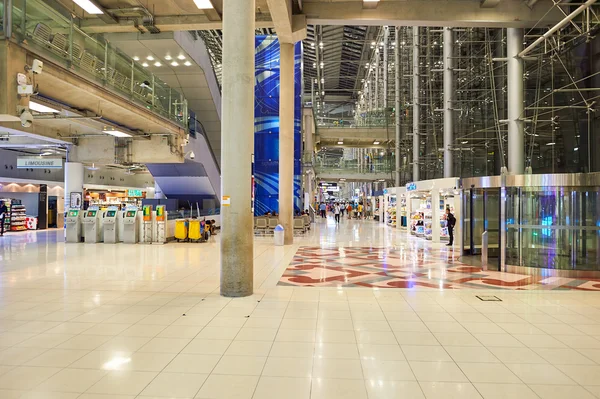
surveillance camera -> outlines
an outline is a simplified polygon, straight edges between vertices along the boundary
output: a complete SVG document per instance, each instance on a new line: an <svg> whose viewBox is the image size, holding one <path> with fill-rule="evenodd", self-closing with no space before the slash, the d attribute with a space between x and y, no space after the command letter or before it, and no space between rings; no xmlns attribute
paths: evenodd
<svg viewBox="0 0 600 399"><path fill-rule="evenodd" d="M189 158L193 160L194 158L195 160L195 154L192 150L189 155Z"/></svg>
<svg viewBox="0 0 600 399"><path fill-rule="evenodd" d="M34 59L31 69L34 74L41 74L43 69L43 62L37 59Z"/></svg>
<svg viewBox="0 0 600 399"><path fill-rule="evenodd" d="M32 125L33 121L33 116L29 110L30 109L25 108L21 113L20 115L21 125L24 127L29 127Z"/></svg>

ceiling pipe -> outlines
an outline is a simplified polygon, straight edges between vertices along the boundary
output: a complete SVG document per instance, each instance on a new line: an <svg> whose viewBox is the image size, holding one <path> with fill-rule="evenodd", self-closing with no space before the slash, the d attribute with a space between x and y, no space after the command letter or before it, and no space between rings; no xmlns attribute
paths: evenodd
<svg viewBox="0 0 600 399"><path fill-rule="evenodd" d="M523 57L537 47L541 43L549 38L554 33L562 28L569 23L582 12L587 9L598 0L588 0L580 6L549 30L536 40L530 45L518 54L519 57Z"/></svg>

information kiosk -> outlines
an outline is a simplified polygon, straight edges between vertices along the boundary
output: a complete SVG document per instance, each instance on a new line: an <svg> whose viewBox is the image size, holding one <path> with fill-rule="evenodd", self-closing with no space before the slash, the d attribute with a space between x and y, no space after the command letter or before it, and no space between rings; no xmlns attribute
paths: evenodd
<svg viewBox="0 0 600 399"><path fill-rule="evenodd" d="M138 209L134 207L126 208L123 223L124 227L123 242L125 243L136 244L139 240L139 232L138 213Z"/></svg>
<svg viewBox="0 0 600 399"><path fill-rule="evenodd" d="M151 243L153 236L153 210L152 205L143 205L143 221L142 236L140 241L144 243Z"/></svg>
<svg viewBox="0 0 600 399"><path fill-rule="evenodd" d="M121 217L121 213L117 207L109 207L104 216L104 221L103 225L104 233L104 243L117 243L120 241L119 236L119 225Z"/></svg>
<svg viewBox="0 0 600 399"><path fill-rule="evenodd" d="M101 211L97 209L88 209L84 216L83 220L83 224L85 232L85 243L96 243L101 242L101 238L100 217Z"/></svg>
<svg viewBox="0 0 600 399"><path fill-rule="evenodd" d="M81 242L82 238L82 217L83 211L77 208L72 208L68 210L66 220L66 243L77 243Z"/></svg>
<svg viewBox="0 0 600 399"><path fill-rule="evenodd" d="M167 214L165 205L158 205L156 209L156 225L154 231L153 243L163 244L166 243L167 221Z"/></svg>

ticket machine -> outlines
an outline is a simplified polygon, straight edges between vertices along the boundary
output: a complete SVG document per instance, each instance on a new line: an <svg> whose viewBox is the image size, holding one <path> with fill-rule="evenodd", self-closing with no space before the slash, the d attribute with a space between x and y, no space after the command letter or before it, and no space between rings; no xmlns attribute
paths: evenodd
<svg viewBox="0 0 600 399"><path fill-rule="evenodd" d="M98 209L88 209L85 213L83 219L83 225L85 232L85 243L96 243L101 242L101 228L100 217L101 211Z"/></svg>
<svg viewBox="0 0 600 399"><path fill-rule="evenodd" d="M131 207L133 208L126 208L123 221L124 229L123 238L123 242L133 244L137 243L139 240L139 231L138 212L137 208Z"/></svg>
<svg viewBox="0 0 600 399"><path fill-rule="evenodd" d="M153 212L152 205L143 205L143 221L142 236L140 241L144 243L151 243L153 236Z"/></svg>
<svg viewBox="0 0 600 399"><path fill-rule="evenodd" d="M104 216L103 231L104 229L104 243L117 243L120 241L119 230L119 225L121 217L121 213L117 207L109 207Z"/></svg>
<svg viewBox="0 0 600 399"><path fill-rule="evenodd" d="M167 214L165 205L158 205L156 209L156 224L154 229L154 233L153 242L155 243L162 244L166 243L167 225Z"/></svg>
<svg viewBox="0 0 600 399"><path fill-rule="evenodd" d="M66 243L77 243L81 242L82 238L82 217L83 211L77 208L70 208L67 213L66 222Z"/></svg>

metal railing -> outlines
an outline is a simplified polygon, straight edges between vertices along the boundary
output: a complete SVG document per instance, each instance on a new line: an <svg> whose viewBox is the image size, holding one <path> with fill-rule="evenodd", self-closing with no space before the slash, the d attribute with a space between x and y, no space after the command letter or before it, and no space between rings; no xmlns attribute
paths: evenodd
<svg viewBox="0 0 600 399"><path fill-rule="evenodd" d="M183 94L174 89L146 69L149 64L159 60L135 60L115 48L101 35L88 35L80 29L72 15L68 18L42 0L12 0L13 7L4 11L11 11L12 27L13 36L26 48L113 91L178 124L187 129L188 112L187 101Z"/></svg>
<svg viewBox="0 0 600 399"><path fill-rule="evenodd" d="M383 161L377 161L369 163L359 164L358 160L330 159L322 159L320 158L315 161L314 166L316 173L345 173L352 174L356 173L361 174L376 174L391 173L395 167L395 163L394 159Z"/></svg>

